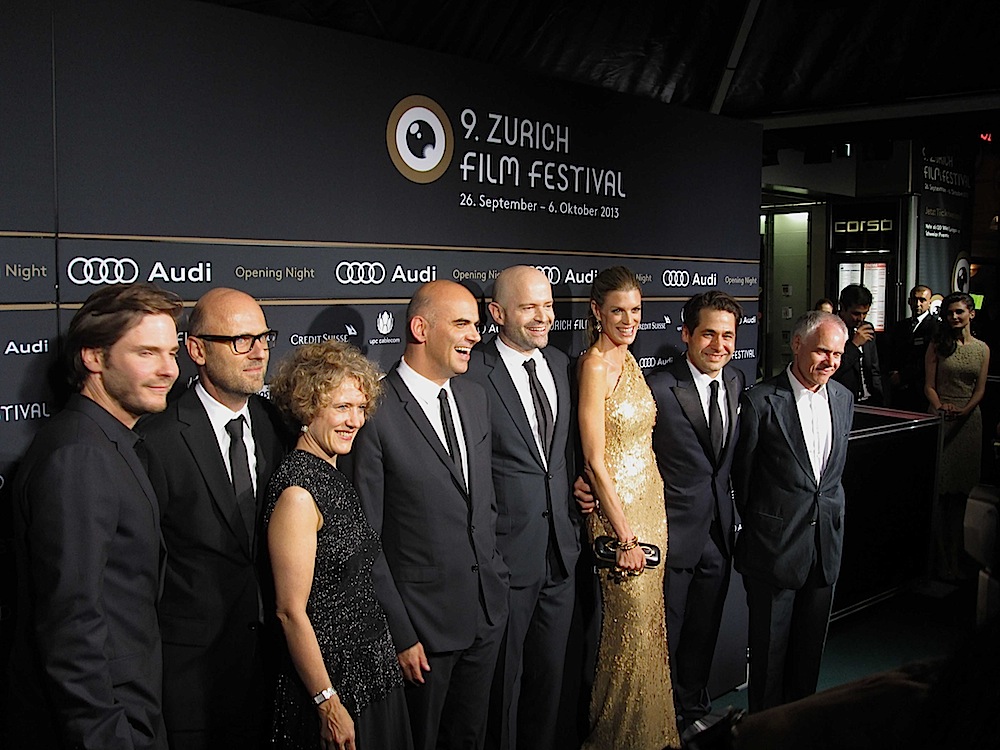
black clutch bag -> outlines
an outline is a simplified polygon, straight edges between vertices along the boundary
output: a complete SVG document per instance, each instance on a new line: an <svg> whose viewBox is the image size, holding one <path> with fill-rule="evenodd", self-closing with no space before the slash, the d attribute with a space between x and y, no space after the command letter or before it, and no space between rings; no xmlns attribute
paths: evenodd
<svg viewBox="0 0 1000 750"><path fill-rule="evenodd" d="M594 553L598 567L615 567L618 541L611 536L599 536L594 541ZM645 558L645 565L650 568L658 566L661 558L659 546L640 541L637 546L643 551Z"/></svg>

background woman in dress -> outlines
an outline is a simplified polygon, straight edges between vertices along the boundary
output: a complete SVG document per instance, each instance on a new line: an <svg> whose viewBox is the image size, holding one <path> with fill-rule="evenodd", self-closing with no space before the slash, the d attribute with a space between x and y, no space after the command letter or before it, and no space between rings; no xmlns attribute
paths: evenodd
<svg viewBox="0 0 1000 750"><path fill-rule="evenodd" d="M989 364L989 347L971 334L971 322L975 316L975 302L969 294L957 292L946 296L941 305L943 321L926 353L925 394L929 402L929 411L943 415L944 438L940 469L939 495L932 525L935 554L933 563L936 575L946 581L961 577L964 505L969 492L980 480L982 444L982 421L979 404L984 395Z"/></svg>
<svg viewBox="0 0 1000 750"><path fill-rule="evenodd" d="M588 516L590 540L605 534L618 540L617 567L600 572L603 616L600 645L590 711L591 733L583 747L652 750L679 746L669 675L663 593L663 566L645 569L645 558L636 541L653 543L666 555L667 535L663 486L652 450L652 429L655 422L655 402L628 347L635 339L641 318L641 291L633 272L620 266L603 270L591 287L592 344L579 361L579 423L587 480L598 503L596 511Z"/></svg>
<svg viewBox="0 0 1000 750"><path fill-rule="evenodd" d="M272 742L276 747L344 750L412 747L400 671L384 613L376 598L370 570L380 550L380 539L367 522L352 484L336 467L338 456L350 452L355 436L380 394L379 372L357 349L347 344L335 340L300 347L283 362L271 385L271 398L300 432L296 447L279 466L268 486L267 536L274 577L278 617L281 622L290 657L279 675Z"/></svg>

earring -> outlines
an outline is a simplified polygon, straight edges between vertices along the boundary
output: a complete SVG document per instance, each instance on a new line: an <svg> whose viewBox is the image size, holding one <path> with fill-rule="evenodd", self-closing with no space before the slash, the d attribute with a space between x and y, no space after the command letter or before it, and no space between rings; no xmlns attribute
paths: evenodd
<svg viewBox="0 0 1000 750"><path fill-rule="evenodd" d="M309 426L307 425L302 425L300 428L300 432L304 433L308 433Z"/></svg>
<svg viewBox="0 0 1000 750"><path fill-rule="evenodd" d="M595 328L596 332L600 334L602 331L602 326L600 320L595 319Z"/></svg>

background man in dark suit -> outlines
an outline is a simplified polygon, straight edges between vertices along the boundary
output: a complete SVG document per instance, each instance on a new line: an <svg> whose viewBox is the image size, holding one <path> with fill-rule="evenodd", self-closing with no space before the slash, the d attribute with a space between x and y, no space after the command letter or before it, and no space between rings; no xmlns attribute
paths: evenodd
<svg viewBox="0 0 1000 750"><path fill-rule="evenodd" d="M407 310L408 340L402 360L385 378L385 398L375 416L359 431L354 450L354 480L368 519L381 536L383 551L373 571L377 593L386 615L407 685L406 694L416 749L483 747L491 681L507 616L507 571L496 545L497 512L492 477L489 405L483 388L470 379L453 377L467 371L472 348L479 340L477 302L469 291L454 282L439 280L418 288Z"/></svg>
<svg viewBox="0 0 1000 750"><path fill-rule="evenodd" d="M574 570L580 550L578 517L570 499L574 444L570 439L573 405L570 394L569 357L554 347L546 348L554 314L551 286L545 274L530 266L516 266L503 270L495 281L489 311L500 328L498 336L473 350L468 374L485 388L491 407L493 451L493 478L498 507L497 544L510 570L509 612L504 647L496 678L502 685L500 747L505 748L550 748L554 746L568 636L574 608Z"/></svg>
<svg viewBox="0 0 1000 750"><path fill-rule="evenodd" d="M161 648L155 608L161 580L162 547L157 500L135 448L139 438L131 429L142 414L164 410L168 393L178 375L176 321L182 310L180 298L146 284L106 287L92 294L72 319L66 341L73 385L80 392L37 434L18 473L14 489L14 527L18 572L18 620L11 667L9 716L15 748L98 748L108 750L168 747L161 712Z"/></svg>
<svg viewBox="0 0 1000 750"><path fill-rule="evenodd" d="M745 392L741 400L740 429L733 467L735 498L743 526L735 551L735 567L744 577L749 608L750 677L748 703L753 712L811 695L816 689L835 583L839 573L843 541L844 493L841 482L853 414L852 394L830 378L839 366L849 336L842 319L816 310L799 318L792 335L793 361L785 371Z"/></svg>
<svg viewBox="0 0 1000 750"><path fill-rule="evenodd" d="M884 398L874 327L865 320L873 301L871 291L859 284L850 284L841 291L839 299L839 315L849 330L849 338L839 368L833 377L853 394L856 403L872 406L882 406Z"/></svg>
<svg viewBox="0 0 1000 750"><path fill-rule="evenodd" d="M163 532L169 558L159 616L164 645L164 714L172 749L256 747L269 723L273 676L264 664L272 655L262 622L274 612L265 542L259 537L264 492L270 476L283 455L278 418L268 402L256 395L263 387L274 332L269 331L262 309L252 297L234 289L216 288L203 295L191 313L187 352L198 368L198 381L162 413L142 422L150 476L160 501Z"/></svg>
<svg viewBox="0 0 1000 750"><path fill-rule="evenodd" d="M891 360L889 378L892 389L892 406L916 412L927 413L928 402L923 392L925 376L925 358L926 350L940 323L939 319L930 312L931 289L923 285L917 285L909 292L908 304L913 316L896 322L891 331L890 340Z"/></svg>
<svg viewBox="0 0 1000 750"><path fill-rule="evenodd" d="M730 579L735 525L730 472L737 428L737 409L744 382L743 372L728 366L735 348L737 327L743 311L737 301L724 292L710 291L692 297L683 308L682 340L688 345L685 357L646 377L656 402L657 418L653 433L653 447L664 483L669 539L664 583L673 690L679 725L682 730L711 710L708 682Z"/></svg>

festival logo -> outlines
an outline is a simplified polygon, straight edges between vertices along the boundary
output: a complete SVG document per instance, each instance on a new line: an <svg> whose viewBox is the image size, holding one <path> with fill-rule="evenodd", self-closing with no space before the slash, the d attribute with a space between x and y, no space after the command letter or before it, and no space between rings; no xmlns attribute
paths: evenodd
<svg viewBox="0 0 1000 750"><path fill-rule="evenodd" d="M394 165L403 176L416 183L427 184L436 181L444 174L451 162L454 150L454 137L451 124L443 108L430 98L414 94L400 101L392 111L386 129L387 148Z"/></svg>

